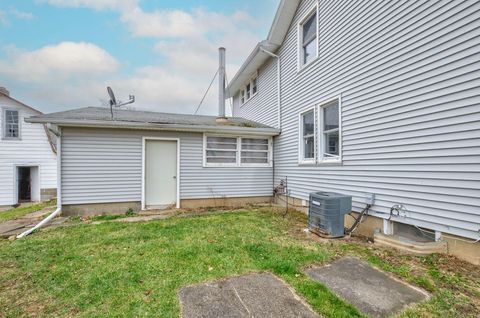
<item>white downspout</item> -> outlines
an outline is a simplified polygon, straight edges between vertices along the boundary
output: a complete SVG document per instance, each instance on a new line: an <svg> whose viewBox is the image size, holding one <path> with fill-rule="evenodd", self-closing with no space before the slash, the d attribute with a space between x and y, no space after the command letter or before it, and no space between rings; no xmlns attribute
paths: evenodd
<svg viewBox="0 0 480 318"><path fill-rule="evenodd" d="M61 197L61 132L59 128L57 133L54 134L57 136L57 206L56 210L32 228L27 230L16 236L17 239L22 238L30 234L36 230L42 227L46 224L50 222L50 221L61 213L62 202Z"/></svg>
<svg viewBox="0 0 480 318"><path fill-rule="evenodd" d="M273 53L269 51L262 47L260 47L260 50L265 53L277 59L277 104L278 102L277 109L277 121L278 129L281 129L281 61L280 56Z"/></svg>

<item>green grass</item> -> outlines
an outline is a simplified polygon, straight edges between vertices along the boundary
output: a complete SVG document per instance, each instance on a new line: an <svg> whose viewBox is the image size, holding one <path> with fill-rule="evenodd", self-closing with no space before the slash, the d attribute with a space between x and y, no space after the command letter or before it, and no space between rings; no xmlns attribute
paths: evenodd
<svg viewBox="0 0 480 318"><path fill-rule="evenodd" d="M262 211L252 210L242 210L238 212L194 217L177 217L166 220L143 223L124 223L108 222L97 225L80 225L41 231L25 240L0 241L0 317L44 316L67 317L133 317L142 316L179 317L178 291L183 286L255 272L270 271L288 282L317 312L326 317L362 317L357 309L337 297L324 286L313 281L303 274L304 267L314 264L323 264L343 255L356 255L403 277L417 277L408 266L398 267L390 258L361 243L340 243L322 244L308 239L301 230L306 221L304 215L292 214L285 219L266 208ZM460 298L448 287L435 286L433 299L408 312L409 317L430 317L452 312L451 302L461 301L465 304L471 304L471 298ZM428 271L429 265L423 257L410 260L423 267L427 276L433 281L447 275L442 271ZM463 276L458 276L456 282L464 282Z"/></svg>
<svg viewBox="0 0 480 318"><path fill-rule="evenodd" d="M22 217L30 213L34 212L39 211L47 207L56 205L56 200L51 200L53 201L44 202L37 204L15 208L3 211L0 211L0 223L11 220L17 219Z"/></svg>

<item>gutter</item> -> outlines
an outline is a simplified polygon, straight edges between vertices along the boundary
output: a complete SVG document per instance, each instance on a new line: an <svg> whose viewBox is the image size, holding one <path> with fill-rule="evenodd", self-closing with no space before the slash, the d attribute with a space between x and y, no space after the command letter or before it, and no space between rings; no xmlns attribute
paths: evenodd
<svg viewBox="0 0 480 318"><path fill-rule="evenodd" d="M177 124L166 124L144 123L121 121L99 120L59 120L44 118L29 118L24 121L32 123L40 123L45 124L49 123L64 127L75 127L98 128L132 129L141 130L171 131L190 132L224 133L250 135L275 136L280 134L280 130L276 128L266 127L257 128L253 127L231 126L218 126L199 125Z"/></svg>
<svg viewBox="0 0 480 318"><path fill-rule="evenodd" d="M16 236L17 240L24 237L39 229L44 226L57 216L61 214L62 207L61 192L61 134L59 130L57 137L57 145L56 150L57 148L57 206L56 210L49 215L44 219L32 228L25 231Z"/></svg>

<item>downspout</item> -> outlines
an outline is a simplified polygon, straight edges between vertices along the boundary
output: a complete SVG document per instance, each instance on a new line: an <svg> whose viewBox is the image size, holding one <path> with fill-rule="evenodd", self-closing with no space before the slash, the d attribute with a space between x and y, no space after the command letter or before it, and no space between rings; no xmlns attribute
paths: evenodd
<svg viewBox="0 0 480 318"><path fill-rule="evenodd" d="M269 51L262 47L260 47L260 50L270 56L277 59L277 123L278 129L281 129L281 61L280 56Z"/></svg>
<svg viewBox="0 0 480 318"><path fill-rule="evenodd" d="M28 235L44 226L61 213L62 204L61 195L61 132L59 127L59 130L54 132L54 131L50 129L57 137L57 148L56 146L57 152L57 206L56 210L32 228L27 230L16 236L17 239L22 238Z"/></svg>

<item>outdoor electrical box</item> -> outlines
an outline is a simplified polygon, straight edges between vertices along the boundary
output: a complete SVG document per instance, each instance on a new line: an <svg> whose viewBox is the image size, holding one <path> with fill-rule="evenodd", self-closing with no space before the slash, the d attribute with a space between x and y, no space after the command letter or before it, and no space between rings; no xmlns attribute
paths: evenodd
<svg viewBox="0 0 480 318"><path fill-rule="evenodd" d="M319 235L333 238L336 237L343 237L345 234L344 224L345 214L349 214L352 209L352 198L351 196L330 192L314 192L310 194L308 222L310 231Z"/></svg>

